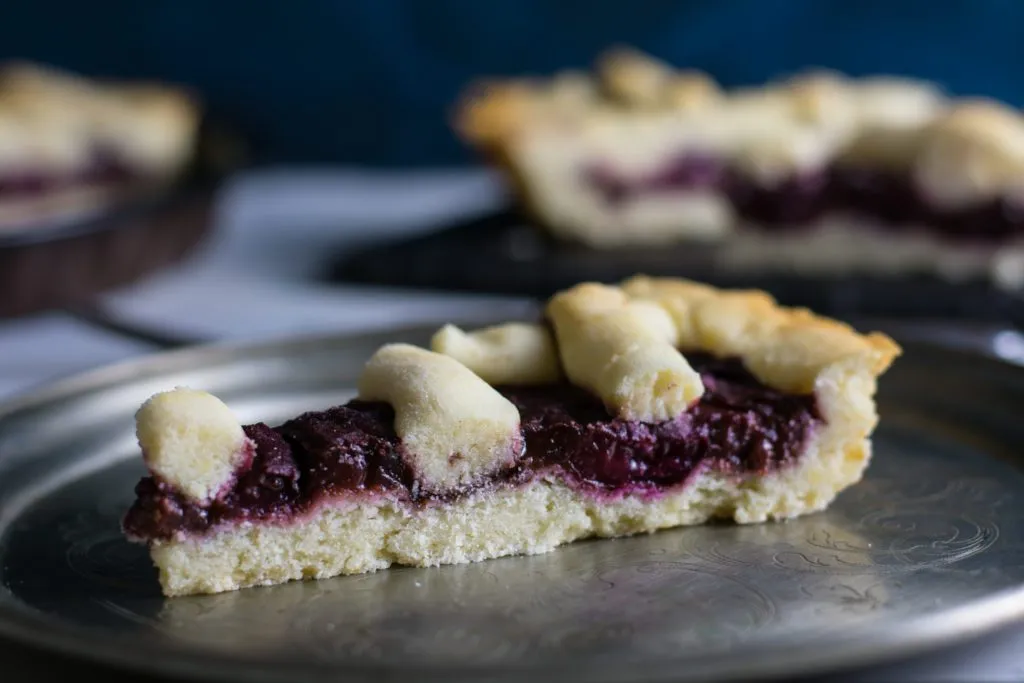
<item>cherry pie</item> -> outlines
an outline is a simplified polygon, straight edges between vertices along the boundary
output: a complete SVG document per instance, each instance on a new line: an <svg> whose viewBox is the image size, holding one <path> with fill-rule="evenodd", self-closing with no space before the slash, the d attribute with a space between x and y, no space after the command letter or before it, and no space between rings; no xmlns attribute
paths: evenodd
<svg viewBox="0 0 1024 683"><path fill-rule="evenodd" d="M198 105L193 96L172 87L148 83L120 83L92 81L53 68L22 62L10 62L0 68L0 228L10 228L91 211L128 194L161 186L176 177L192 156L199 116Z"/></svg>
<svg viewBox="0 0 1024 683"><path fill-rule="evenodd" d="M586 282L556 295L547 303L543 324L511 323L469 332L447 325L435 334L429 350L405 344L385 344L368 360L358 385L358 397L347 404L300 415L279 426L241 425L226 405L208 393L180 387L151 397L137 414L137 435L150 475L141 480L123 526L129 539L148 543L165 595L174 596L373 571L396 565L426 566L480 561L501 556L542 553L577 539L631 535L721 518L745 524L788 518L826 508L838 493L860 479L870 459L877 380L901 350L882 333L863 334L802 309L785 309L763 292L720 290L687 281L635 277L615 287Z"/></svg>
<svg viewBox="0 0 1024 683"><path fill-rule="evenodd" d="M808 72L760 87L725 91L703 73L679 70L630 49L613 49L599 60L594 75L568 72L545 79L504 79L474 85L458 107L455 125L462 137L511 174L525 207L555 236L598 248L663 244L686 240L721 244L715 264L726 270L837 274L846 273L899 274L921 272L956 279L984 278L1011 289L1024 284L1024 114L993 100L950 98L929 82L897 77L850 78L826 71Z"/></svg>

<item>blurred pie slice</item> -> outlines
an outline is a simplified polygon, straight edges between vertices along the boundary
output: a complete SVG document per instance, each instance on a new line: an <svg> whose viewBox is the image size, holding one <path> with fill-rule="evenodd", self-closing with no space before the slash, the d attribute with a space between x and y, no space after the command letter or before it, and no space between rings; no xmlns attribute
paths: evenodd
<svg viewBox="0 0 1024 683"><path fill-rule="evenodd" d="M675 68L636 51L617 48L606 53L591 73L564 73L545 78L500 78L472 85L457 107L454 124L461 137L512 178L520 206L554 237L598 249L709 242L720 246L707 256L709 268L723 272L793 274L815 276L927 274L953 280L985 280L1010 289L1024 286L1024 113L994 100L948 97L933 83L897 76L848 77L827 71L810 71L754 87L722 89L707 74Z"/></svg>
<svg viewBox="0 0 1024 683"><path fill-rule="evenodd" d="M11 62L0 68L0 228L15 228L87 213L134 194L161 187L177 178L192 157L200 114L197 100L185 91L154 83L103 82L86 79L59 70L23 62Z"/></svg>

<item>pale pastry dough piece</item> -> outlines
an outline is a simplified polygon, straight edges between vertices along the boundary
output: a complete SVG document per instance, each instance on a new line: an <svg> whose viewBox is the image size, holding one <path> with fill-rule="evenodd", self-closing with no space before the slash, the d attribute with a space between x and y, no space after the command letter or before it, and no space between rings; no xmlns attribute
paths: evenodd
<svg viewBox="0 0 1024 683"><path fill-rule="evenodd" d="M814 391L819 377L827 368L844 364L873 377L883 372L899 353L899 347L887 336L877 333L861 335L846 324L814 314L806 309L780 307L770 295L760 291L720 290L679 279L638 276L622 282L622 290L634 298L656 301L672 314L680 333L680 345L684 348L707 349L722 357L740 357L753 375L766 384L784 391L798 393Z"/></svg>
<svg viewBox="0 0 1024 683"><path fill-rule="evenodd" d="M52 172L71 171L88 162L98 145L106 147L147 174L174 173L190 157L199 122L199 106L192 93L151 83L131 82L110 82L88 79L54 68L26 62L8 62L0 66L0 168L11 166L42 168Z"/></svg>
<svg viewBox="0 0 1024 683"><path fill-rule="evenodd" d="M809 123L828 126L849 131L866 127L881 127L889 129L914 129L929 122L945 108L946 100L940 90L929 82L901 77L887 76L847 77L837 72L825 70L815 70L798 75L776 86L790 99L795 117Z"/></svg>
<svg viewBox="0 0 1024 683"><path fill-rule="evenodd" d="M822 125L845 128L855 125L854 96L852 83L840 73L818 69L798 74L773 87L769 86L768 90L777 92L786 99L792 116L798 121L817 126Z"/></svg>
<svg viewBox="0 0 1024 683"><path fill-rule="evenodd" d="M548 304L547 313L554 327L563 366L569 380L599 396L612 413L624 419L651 422L673 419L687 410L702 394L704 389L700 376L675 348L678 334L668 313L658 306L636 305L618 288L589 283L580 285L556 295Z"/></svg>
<svg viewBox="0 0 1024 683"><path fill-rule="evenodd" d="M431 347L433 351L449 356L460 362L489 384L494 385L529 385L557 382L562 376L559 358L554 339L549 329L539 324L519 323L508 323L469 332L464 331L454 325L445 325L431 338Z"/></svg>
<svg viewBox="0 0 1024 683"><path fill-rule="evenodd" d="M693 70L685 70L676 73L664 86L663 100L665 105L674 111L689 112L698 112L713 111L715 107L719 106L725 96L718 84L707 75Z"/></svg>
<svg viewBox="0 0 1024 683"><path fill-rule="evenodd" d="M957 207L983 201L1006 192L1017 191L1024 185L1024 115L1002 104L975 99L957 105L925 130L914 170L915 180L936 206Z"/></svg>
<svg viewBox="0 0 1024 683"><path fill-rule="evenodd" d="M706 348L705 341L714 341L703 339L699 322L704 317L697 314L705 303L735 311L738 301L746 302L761 299L771 302L771 298L762 292L756 291L732 290L724 291L702 284L681 279L655 278L636 276L621 283L622 290L634 302L655 302L669 313L677 330L677 347L687 349ZM740 316L735 319L736 324L747 324L747 316ZM747 312L748 306L741 302L740 306Z"/></svg>
<svg viewBox="0 0 1024 683"><path fill-rule="evenodd" d="M722 97L721 89L708 75L694 70L677 70L666 63L630 48L620 47L608 51L597 61L597 75L606 93L615 100L631 107L651 109L670 108L679 111L692 111L705 109L717 103Z"/></svg>
<svg viewBox="0 0 1024 683"><path fill-rule="evenodd" d="M657 106L662 100L665 85L671 80L674 71L666 64L631 48L619 47L608 51L598 60L597 74L605 90L612 98L632 106L649 107Z"/></svg>
<svg viewBox="0 0 1024 683"><path fill-rule="evenodd" d="M780 122L776 125L759 131L755 128L737 137L731 153L735 168L765 187L771 187L800 175L819 172L829 164L838 147L837 138L824 131L808 126Z"/></svg>
<svg viewBox="0 0 1024 683"><path fill-rule="evenodd" d="M464 96L454 116L452 124L459 134L484 146L494 145L498 147L527 130L533 122L542 121L555 128L570 130L589 117L594 108L599 106L597 82L588 75L567 71L556 75L546 84L524 79L512 81L486 80L474 83Z"/></svg>
<svg viewBox="0 0 1024 683"><path fill-rule="evenodd" d="M420 485L427 491L451 490L470 485L485 475L513 463L521 448L518 411L512 403L462 364L453 358L405 344L388 344L378 350L368 362L357 386L360 399L388 402L395 409L395 430L402 441Z"/></svg>
<svg viewBox="0 0 1024 683"><path fill-rule="evenodd" d="M912 132L932 121L948 107L949 101L940 88L929 82L905 77L883 76L872 76L857 80L854 87L855 95L854 104L859 124L864 127L880 127L893 130L905 130Z"/></svg>
<svg viewBox="0 0 1024 683"><path fill-rule="evenodd" d="M252 457L252 449L240 423L230 409L221 400L206 392L179 387L173 390L156 394L146 401L136 413L136 433L146 464L154 474L195 500L205 502L215 497L219 491L232 482Z"/></svg>
<svg viewBox="0 0 1024 683"><path fill-rule="evenodd" d="M850 140L837 158L839 165L850 165L863 169L902 173L910 170L918 157L924 137L924 129L905 129L877 126L870 126L862 129Z"/></svg>

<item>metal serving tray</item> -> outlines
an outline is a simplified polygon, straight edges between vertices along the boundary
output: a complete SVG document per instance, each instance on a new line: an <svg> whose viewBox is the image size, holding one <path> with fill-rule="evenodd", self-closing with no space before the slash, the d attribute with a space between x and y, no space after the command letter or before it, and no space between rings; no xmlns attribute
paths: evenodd
<svg viewBox="0 0 1024 683"><path fill-rule="evenodd" d="M905 354L882 380L875 458L864 481L844 493L828 511L790 522L750 526L719 525L674 530L637 538L579 542L546 555L430 569L402 569L202 597L163 600L145 549L122 540L118 523L144 470L134 442L133 413L148 395L180 384L205 389L223 397L244 421L276 421L350 398L363 361L384 341L426 343L433 326L384 334L324 337L256 345L207 347L163 354L75 377L0 406L0 632L5 669L31 656L40 666L74 671L90 662L167 676L244 681L396 680L467 681L694 681L797 675L885 661L972 636L1024 615L1024 403L1024 368L980 354L905 339Z"/></svg>

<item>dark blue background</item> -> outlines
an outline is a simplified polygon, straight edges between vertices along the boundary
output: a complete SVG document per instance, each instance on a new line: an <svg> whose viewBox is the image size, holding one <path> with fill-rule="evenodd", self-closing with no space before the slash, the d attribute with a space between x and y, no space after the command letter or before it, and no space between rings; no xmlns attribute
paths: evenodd
<svg viewBox="0 0 1024 683"><path fill-rule="evenodd" d="M991 95L1018 105L1024 103L1024 2L1015 0L600 0L571 2L554 0L135 0L43 0L21 2L7 0L0 12L0 56L35 59L98 75L164 78L196 85L217 113L229 117L253 137L261 160L283 162L332 162L383 165L461 164L474 159L450 133L445 119L451 103L465 82L480 74L547 73L558 67L585 66L610 43L629 43L678 64L707 69L726 85L749 84L809 66L827 66L855 74L886 72L934 78L954 93Z"/></svg>

